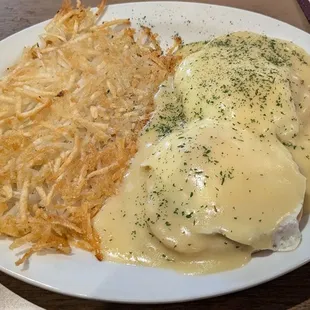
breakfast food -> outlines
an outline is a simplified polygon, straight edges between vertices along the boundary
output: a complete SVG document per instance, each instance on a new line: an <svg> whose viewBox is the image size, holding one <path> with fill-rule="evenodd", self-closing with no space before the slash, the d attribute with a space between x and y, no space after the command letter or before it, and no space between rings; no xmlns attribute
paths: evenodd
<svg viewBox="0 0 310 310"><path fill-rule="evenodd" d="M159 85L173 70L177 57L163 54L155 35L146 27L136 34L128 19L110 21L98 24L98 20L105 7L103 0L96 12L82 6L78 0L76 9L72 7L70 1L64 1L62 8L46 27L39 44L25 49L19 61L11 67L0 81L0 235L14 237L11 249L25 245L29 248L16 264L21 264L33 253L48 249L55 249L64 253L70 253L72 245L93 252L98 259L102 259L99 237L92 226L92 219L101 207L106 198L115 193L128 165L128 161L136 153L136 144L139 133L148 120L153 107L153 97Z"/></svg>
<svg viewBox="0 0 310 310"><path fill-rule="evenodd" d="M173 78L168 79L160 88L155 100L156 108L139 141L139 147L117 195L109 198L95 219L95 227L101 236L103 252L107 260L126 263L168 267L190 274L210 273L240 267L250 260L252 253L266 249L277 251L286 251L295 249L301 241L299 222L303 212L309 212L308 186L310 169L309 126L310 86L310 56L303 50L292 43L248 32L238 32L182 48L178 53L184 57Z"/></svg>
<svg viewBox="0 0 310 310"><path fill-rule="evenodd" d="M310 146L309 142L310 70L310 55L292 43L248 32L238 32L206 41L189 44L177 50L180 39L165 53L150 28L142 27L137 34L127 18L97 24L105 5L104 0L96 12L84 8L78 0L75 9L65 0L62 8L47 26L39 44L25 50L21 58L0 81L0 234L14 239L11 249L26 245L26 252L16 263L21 265L35 252L53 249L66 254L75 246L94 253L99 260L173 268L187 274L210 273L239 267L247 263L255 252L267 249L274 251L293 251L301 241L299 222L303 214L310 211Z"/></svg>

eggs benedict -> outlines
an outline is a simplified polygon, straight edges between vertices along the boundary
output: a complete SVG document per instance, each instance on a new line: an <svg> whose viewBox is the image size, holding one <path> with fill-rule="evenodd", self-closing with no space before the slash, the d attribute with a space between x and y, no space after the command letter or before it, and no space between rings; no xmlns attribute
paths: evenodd
<svg viewBox="0 0 310 310"><path fill-rule="evenodd" d="M107 260L125 263L167 267L190 274L211 273L240 267L250 260L252 253L262 250L286 251L295 249L301 241L299 222L302 212L308 208L310 161L310 134L308 125L310 100L310 55L292 43L248 32L238 32L194 45L192 49L188 46L184 48L184 58L174 76L163 84L155 98L155 110L152 118L140 138L139 147L117 195L109 199L96 217L94 224L102 239L102 249Z"/></svg>

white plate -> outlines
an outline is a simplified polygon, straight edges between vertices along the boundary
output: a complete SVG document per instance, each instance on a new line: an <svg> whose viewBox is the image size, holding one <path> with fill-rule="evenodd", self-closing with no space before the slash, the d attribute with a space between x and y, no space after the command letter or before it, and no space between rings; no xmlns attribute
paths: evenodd
<svg viewBox="0 0 310 310"><path fill-rule="evenodd" d="M0 270L5 272L23 281L60 293L95 299L124 302L148 302L152 303L182 301L209 297L227 293L247 288L267 281L284 274L310 261L310 224L303 223L303 240L298 249L292 252L280 253L274 253L268 256L254 258L249 264L242 268L227 272L203 276L184 276L173 271L153 268L137 267L97 261L93 256L88 253L76 250L71 257L62 255L51 254L43 256L35 255L31 258L30 267L15 267L16 253L8 250L10 242L6 240L0 240ZM310 35L289 25L265 16L232 8L202 4L174 2L149 2L147 3L133 3L109 6L104 16L105 20L131 17L135 25L144 24L154 26L154 30L160 34L164 46L169 43L171 36L176 33L180 34L185 42L189 42L208 39L212 36L240 30L248 30L284 39L291 40L310 52ZM18 33L0 42L0 72L15 61L24 45L34 44L47 22L43 22Z"/></svg>

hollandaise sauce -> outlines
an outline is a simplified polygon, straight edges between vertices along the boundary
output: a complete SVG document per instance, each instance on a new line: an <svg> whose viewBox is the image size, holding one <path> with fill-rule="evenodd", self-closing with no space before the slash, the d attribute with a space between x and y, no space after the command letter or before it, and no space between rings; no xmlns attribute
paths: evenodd
<svg viewBox="0 0 310 310"><path fill-rule="evenodd" d="M249 261L253 252L265 249L280 250L290 250L297 247L301 239L298 223L305 197L305 210L309 210L310 186L306 186L310 171L310 84L310 57L302 49L291 43L247 32L239 32L183 48L184 58L174 77L162 84L155 98L155 109L153 117L141 134L138 151L117 194L106 201L102 209L95 218L94 224L101 237L103 254L106 260L130 264L171 268L187 274L211 273L241 267Z"/></svg>

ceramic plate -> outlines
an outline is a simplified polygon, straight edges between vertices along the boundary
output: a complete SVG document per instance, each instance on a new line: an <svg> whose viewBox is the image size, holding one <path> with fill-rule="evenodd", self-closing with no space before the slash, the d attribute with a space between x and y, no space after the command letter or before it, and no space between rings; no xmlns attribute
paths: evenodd
<svg viewBox="0 0 310 310"><path fill-rule="evenodd" d="M224 294L254 286L280 276L310 261L310 224L303 218L303 239L301 245L294 252L278 253L256 257L245 267L231 271L211 275L199 276L187 276L168 270L153 268L129 266L105 262L98 262L91 254L77 250L70 256L53 254L45 255L35 255L31 258L29 266L16 267L14 263L18 252L10 251L8 247L11 241L0 239L0 270L24 281L57 292L86 298L122 302L154 303L183 301L209 297ZM292 41L310 52L310 35L289 25L265 16L241 10L220 6L179 2L143 2L109 6L102 20L109 20L115 18L131 18L135 27L141 24L150 26L160 35L163 46L167 46L171 41L171 37L177 33L182 36L186 43L209 39L214 36L234 31L246 30ZM24 46L34 44L47 22L43 22L20 32L0 42L0 73L16 60Z"/></svg>

